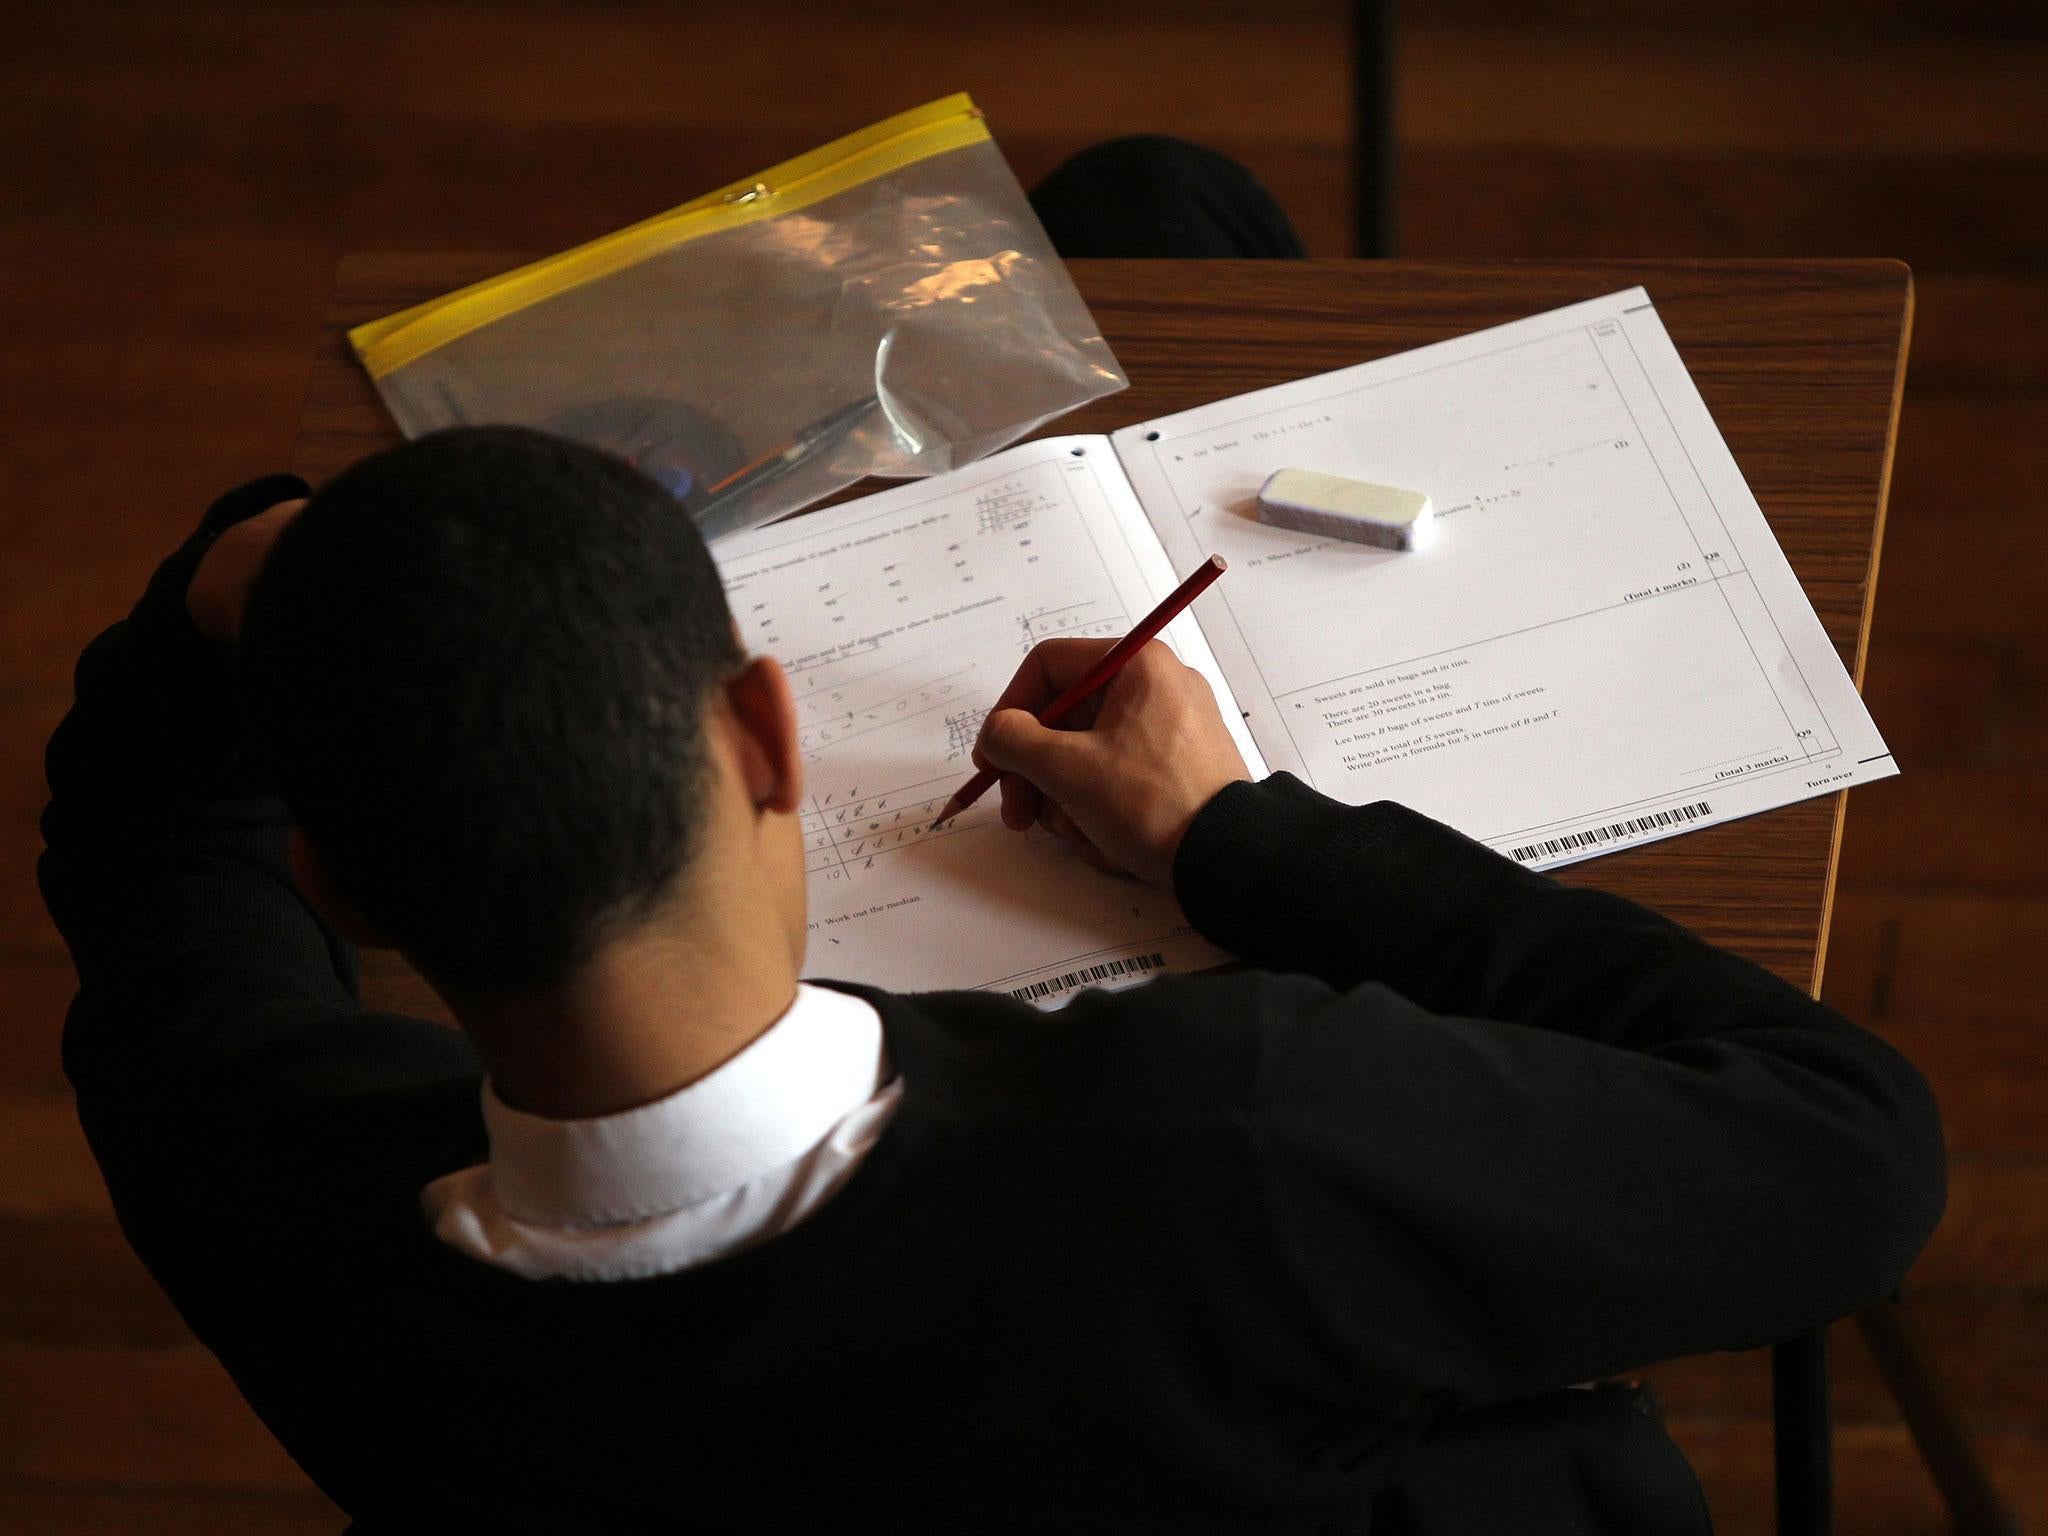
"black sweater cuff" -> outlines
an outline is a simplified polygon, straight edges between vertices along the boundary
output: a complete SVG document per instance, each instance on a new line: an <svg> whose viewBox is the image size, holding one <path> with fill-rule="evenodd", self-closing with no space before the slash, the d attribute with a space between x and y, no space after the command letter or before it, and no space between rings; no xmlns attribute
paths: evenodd
<svg viewBox="0 0 2048 1536"><path fill-rule="evenodd" d="M1185 914L1202 935L1238 956L1268 967L1314 973L1343 986L1368 978L1396 981L1404 953L1420 945L1440 945L1449 933L1469 934L1511 905L1553 884L1450 828L1392 801L1346 807L1282 771L1259 783L1241 782L1224 787L1195 817L1175 857L1174 887Z"/></svg>

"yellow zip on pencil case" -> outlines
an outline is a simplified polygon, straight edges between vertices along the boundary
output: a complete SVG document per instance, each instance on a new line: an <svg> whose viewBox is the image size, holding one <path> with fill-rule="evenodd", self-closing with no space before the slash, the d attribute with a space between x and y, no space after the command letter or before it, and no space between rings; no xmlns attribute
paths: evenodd
<svg viewBox="0 0 2048 1536"><path fill-rule="evenodd" d="M916 476L948 470L1016 440L1054 416L1128 384L971 99L963 92L902 113L611 234L352 329L350 343L407 436L460 424L514 422L615 450L664 484L713 538L783 515L867 475Z"/></svg>

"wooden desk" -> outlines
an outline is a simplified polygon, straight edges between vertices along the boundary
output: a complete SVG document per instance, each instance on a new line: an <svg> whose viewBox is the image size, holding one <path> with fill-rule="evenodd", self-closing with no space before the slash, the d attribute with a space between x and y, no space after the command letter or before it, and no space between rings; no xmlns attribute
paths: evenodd
<svg viewBox="0 0 2048 1536"><path fill-rule="evenodd" d="M1431 342L1640 283L1646 287L1842 659L1860 684L1912 310L1911 274L1893 261L1676 262L1327 262L1072 262L1074 276L1133 385L1051 424L1049 432L1101 431ZM1646 904L1803 987L1819 992L1844 800L1840 793L1575 865L1559 878L1604 887ZM524 262L524 255L408 255L351 256L341 263L325 335L310 380L293 467L315 483L398 435L345 344L345 329ZM429 994L398 972L378 965L365 976L369 1005L439 1013Z"/></svg>

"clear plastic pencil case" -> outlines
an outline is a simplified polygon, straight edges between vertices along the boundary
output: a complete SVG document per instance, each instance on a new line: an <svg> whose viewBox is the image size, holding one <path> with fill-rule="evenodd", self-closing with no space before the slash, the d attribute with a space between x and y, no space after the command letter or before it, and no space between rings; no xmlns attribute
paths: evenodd
<svg viewBox="0 0 2048 1536"><path fill-rule="evenodd" d="M400 427L409 437L456 424L516 422L608 447L637 463L675 493L709 537L764 523L868 475L911 477L946 471L1015 441L1045 421L1128 383L970 98L962 93L904 113L619 232L351 330L350 341Z"/></svg>

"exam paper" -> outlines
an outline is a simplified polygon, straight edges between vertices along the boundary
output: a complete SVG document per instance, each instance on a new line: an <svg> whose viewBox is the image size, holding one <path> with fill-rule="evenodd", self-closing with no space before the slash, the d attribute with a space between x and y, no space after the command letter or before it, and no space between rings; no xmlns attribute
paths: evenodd
<svg viewBox="0 0 2048 1536"><path fill-rule="evenodd" d="M1170 892L1100 874L1043 831L1019 834L1002 827L996 790L938 831L930 822L974 768L968 757L984 717L1034 643L1058 636L1122 637L1177 581L1119 472L1106 438L1049 438L1014 448L941 480L921 482L720 541L712 549L748 651L776 655L791 674L806 781L802 817L810 916L805 974L905 989L1000 988L1040 1003L1063 1001L1075 989L1212 965L1227 957L1192 932ZM1161 637L1227 698L1203 635L1184 614ZM1255 772L1263 769L1238 714L1225 711Z"/></svg>
<svg viewBox="0 0 2048 1536"><path fill-rule="evenodd" d="M1220 551L1231 570L1194 608L1267 760L1347 803L1398 800L1532 866L1552 866L1893 774L1897 769L1642 288L1637 288L1373 362L1231 399L1114 433L1115 450L1178 568ZM1388 552L1259 523L1256 492L1272 470L1293 466L1420 490L1433 497L1440 537L1426 552Z"/></svg>

